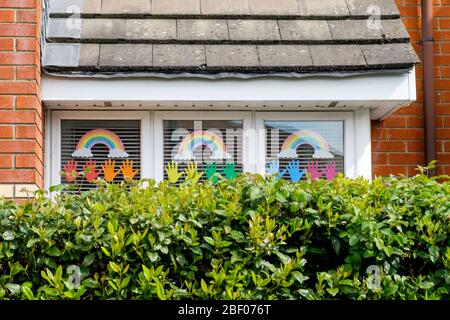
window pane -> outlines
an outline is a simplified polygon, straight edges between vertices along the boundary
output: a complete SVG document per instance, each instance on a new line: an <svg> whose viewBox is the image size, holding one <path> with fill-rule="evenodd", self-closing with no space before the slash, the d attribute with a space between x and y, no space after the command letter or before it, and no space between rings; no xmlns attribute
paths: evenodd
<svg viewBox="0 0 450 320"><path fill-rule="evenodd" d="M91 160L96 162L96 170L100 172L99 177L106 178L101 166L107 160L115 161L115 172L120 171L120 166L126 160L133 160L134 171L141 168L141 159L140 152L141 146L140 139L141 133L139 120L134 121L126 120L63 120L61 124L61 171L64 171L64 166L72 160L77 162L77 171L82 173L84 165ZM96 186L91 184L83 177L78 177L77 182L83 192ZM92 133L90 143L86 139L86 144L80 143L81 137L87 137L89 133ZM114 179L115 183L125 180L121 172ZM134 178L135 179L140 179L140 170ZM61 181L66 182L63 176Z"/></svg>
<svg viewBox="0 0 450 320"><path fill-rule="evenodd" d="M286 168L287 170L282 178L296 180L290 175L289 164L299 164L300 171L305 170L301 176L303 180L306 179L306 173L309 164L310 168L309 172L316 171L315 177L326 178L333 178L332 170L336 173L344 173L344 121L265 121L266 135L266 163L270 166L271 162L279 163L279 172L283 172ZM313 168L317 165L317 170Z"/></svg>
<svg viewBox="0 0 450 320"><path fill-rule="evenodd" d="M225 120L209 120L205 121L197 120L165 120L163 124L164 134L164 168L173 161L178 164L178 170L181 172L186 168L188 163L193 162L197 164L199 172L204 172L202 179L206 179L206 174L205 169L208 164L213 163L217 164L217 171L224 176L222 171L226 163L234 163L236 167L236 172L242 172L242 153L243 121L239 120L235 121ZM164 169L164 178L167 179L167 173Z"/></svg>

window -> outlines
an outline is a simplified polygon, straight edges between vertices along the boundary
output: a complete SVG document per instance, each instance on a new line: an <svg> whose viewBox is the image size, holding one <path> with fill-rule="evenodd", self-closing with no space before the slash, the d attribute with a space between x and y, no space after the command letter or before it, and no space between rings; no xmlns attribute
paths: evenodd
<svg viewBox="0 0 450 320"><path fill-rule="evenodd" d="M283 174L283 178L296 180L306 178L306 171L315 172L315 178L327 178L327 171L332 177L332 170L336 173L342 172L349 177L364 176L370 179L371 173L370 125L370 117L368 112L364 111L363 113L357 112L256 112L256 127L258 131L258 146L257 153L259 161L257 170L261 175L273 171ZM292 176L289 169L296 169L297 165L299 170Z"/></svg>
<svg viewBox="0 0 450 320"><path fill-rule="evenodd" d="M76 163L76 171L81 172L89 161L96 161L96 169L103 179L105 174L101 166L106 161L115 161L115 172L120 172L113 181L120 181L125 178L119 169L125 160L133 161L134 170L140 169L135 178L153 178L159 181L168 178L165 168L174 161L178 166L177 171L181 172L192 162L197 164L199 171L204 173L203 178L207 177L211 168L225 177L230 165L236 173L245 172L265 174L278 165L278 172L284 173L283 178L295 180L305 179L308 167L317 171L317 177L327 178L331 169L336 173L342 172L349 177L363 176L367 178L371 178L370 117L369 110L360 110L352 112L278 112L194 111L87 111L59 111L49 110L51 120L47 128L46 161L45 179L47 188L67 181L60 173ZM83 149L80 141L87 135L98 132L104 130L124 146L117 151L106 143L93 144ZM93 186L84 178L77 181L83 191Z"/></svg>
<svg viewBox="0 0 450 320"><path fill-rule="evenodd" d="M344 172L344 121L295 121L291 120L283 121L274 121L266 120L264 123L266 134L266 162L270 174L276 170L284 178L298 181L307 177L306 172L312 175L312 178L324 178L333 179L336 174Z"/></svg>
<svg viewBox="0 0 450 320"><path fill-rule="evenodd" d="M51 146L51 151L46 153L49 157L46 173L46 187L63 183L72 183L74 176L81 191L85 191L93 187L89 180L99 177L117 182L129 178L138 179L150 176L151 161L150 156L150 144L146 145L151 139L150 128L150 114L146 112L125 112L69 111L50 111L52 124L48 131L47 146ZM73 172L91 172L89 176L78 175ZM121 170L120 166L130 169L130 173ZM142 139L146 135L149 139Z"/></svg>
<svg viewBox="0 0 450 320"><path fill-rule="evenodd" d="M120 169L124 162L129 161L132 163L132 171L140 170L133 178L140 179L141 175L140 171L141 165L141 147L140 143L141 139L140 120L127 120L123 121L115 120L62 120L61 125L61 172L67 172L64 180L68 183L72 183L73 177L70 173L74 171L81 172L90 167L91 175L77 178L77 184L82 192L96 186L88 181L96 178L98 173L100 177L113 180L115 183L125 179ZM111 167L110 171L118 173L114 178L115 173L108 176L103 172L102 165L106 168Z"/></svg>
<svg viewBox="0 0 450 320"><path fill-rule="evenodd" d="M238 173L249 170L248 155L254 147L246 133L251 127L251 114L244 112L186 112L157 112L155 116L156 120L156 136L162 136L156 140L156 154L160 155L156 161L156 179L168 179L166 169L172 162L178 165L178 171L184 171L189 163L197 164L198 171L204 173L202 179L206 178L215 171L225 177L234 171ZM211 165L212 169L208 170Z"/></svg>

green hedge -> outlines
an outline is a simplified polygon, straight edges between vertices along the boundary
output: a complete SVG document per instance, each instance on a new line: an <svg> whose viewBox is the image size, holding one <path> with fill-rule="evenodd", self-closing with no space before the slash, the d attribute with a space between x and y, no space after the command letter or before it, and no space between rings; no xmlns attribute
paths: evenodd
<svg viewBox="0 0 450 320"><path fill-rule="evenodd" d="M78 195L67 193L50 200L40 193L35 201L20 205L0 199L0 299L313 299L450 299L450 183L440 183L423 175L410 178L377 178L370 182L362 179L352 180L339 176L333 181L307 181L295 183L243 174L237 180L198 184L187 182L178 187L166 182L159 184L148 182L145 188L138 184L100 184L98 189ZM382 270L379 278L367 272L367 268ZM81 272L80 284L76 281L78 268Z"/></svg>

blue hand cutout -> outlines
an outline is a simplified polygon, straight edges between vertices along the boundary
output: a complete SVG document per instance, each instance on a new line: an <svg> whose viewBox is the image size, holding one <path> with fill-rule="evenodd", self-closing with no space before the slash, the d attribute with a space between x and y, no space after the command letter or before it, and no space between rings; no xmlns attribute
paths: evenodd
<svg viewBox="0 0 450 320"><path fill-rule="evenodd" d="M268 167L267 169L267 173L270 175L275 175L277 180L279 180L284 176L287 171L288 170L283 170L281 173L279 170L279 161L274 160L270 162Z"/></svg>
<svg viewBox="0 0 450 320"><path fill-rule="evenodd" d="M301 180L305 173L305 170L300 170L300 161L298 160L293 160L288 164L287 168L287 172L288 171L292 181L294 182L298 182Z"/></svg>

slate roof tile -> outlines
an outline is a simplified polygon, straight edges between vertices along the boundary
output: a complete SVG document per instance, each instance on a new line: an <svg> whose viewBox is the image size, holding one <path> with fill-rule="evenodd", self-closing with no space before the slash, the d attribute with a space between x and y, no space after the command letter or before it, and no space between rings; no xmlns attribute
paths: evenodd
<svg viewBox="0 0 450 320"><path fill-rule="evenodd" d="M410 68L419 61L410 42L408 33L401 20L394 0L169 0L44 0L49 5L47 13L42 64L44 69L55 74L85 71L87 76L96 73L110 74L119 71L130 75L155 72L226 73L235 73L299 72L306 73Z"/></svg>

